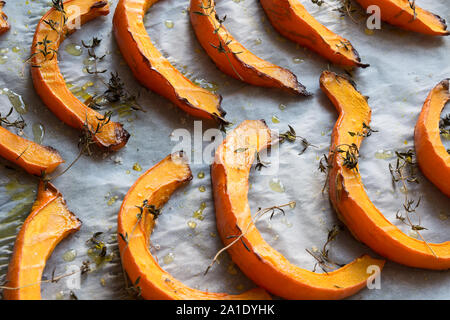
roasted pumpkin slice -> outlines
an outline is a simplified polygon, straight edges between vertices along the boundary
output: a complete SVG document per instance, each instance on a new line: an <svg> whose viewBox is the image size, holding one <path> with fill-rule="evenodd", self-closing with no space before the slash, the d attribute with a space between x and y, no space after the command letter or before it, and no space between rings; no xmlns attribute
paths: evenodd
<svg viewBox="0 0 450 320"><path fill-rule="evenodd" d="M220 70L229 75L237 79L253 85L267 87L275 87L284 89L295 94L309 95L305 87L298 82L296 76L288 70L280 67L264 60L254 55L242 45L229 33L216 13L214 0L190 0L190 16L192 24L198 40L204 49Z"/></svg>
<svg viewBox="0 0 450 320"><path fill-rule="evenodd" d="M0 155L4 158L18 165L31 174L40 176L44 173L50 173L54 171L57 166L64 162L57 150L50 147L40 145L31 141L16 135L15 134L0 126Z"/></svg>
<svg viewBox="0 0 450 320"><path fill-rule="evenodd" d="M355 0L366 10L370 5L377 5L380 9L381 19L391 24L407 30L430 35L444 36L450 34L450 32L446 30L447 26L444 19L415 5L415 1L403 0Z"/></svg>
<svg viewBox="0 0 450 320"><path fill-rule="evenodd" d="M108 1L88 0L70 0L65 2L67 23L63 24L64 18L62 13L54 8L50 9L42 18L38 24L35 33L31 53L31 61L32 65L31 72L35 89L48 108L61 120L70 126L79 129L87 129L94 135L94 139L98 146L112 150L118 150L126 144L129 138L128 132L123 128L121 124L110 121L77 99L68 89L58 66L57 55L58 48L66 36L74 32L78 22L83 24L95 18L109 13ZM70 10L71 6L77 10Z"/></svg>
<svg viewBox="0 0 450 320"><path fill-rule="evenodd" d="M145 14L148 10L157 0L144 0L140 1L130 0L120 0L116 8L113 21L114 33L119 47L123 56L137 79L146 87L166 98L183 110L189 114L200 118L213 119L222 123L225 113L221 108L221 96L215 94L194 84L177 70L156 48L153 44L145 28L143 19Z"/></svg>
<svg viewBox="0 0 450 320"><path fill-rule="evenodd" d="M0 35L4 33L10 29L10 26L7 20L9 20L8 19L7 15L3 12L3 7L5 6L6 2L4 1L0 1Z"/></svg>
<svg viewBox="0 0 450 320"><path fill-rule="evenodd" d="M329 159L329 197L339 217L347 226L356 238L384 257L401 264L413 267L432 269L450 269L450 241L438 244L424 242L408 236L386 219L370 200L364 189L359 172L350 162L346 161L347 150L350 155L355 154L355 149L359 149L364 136L363 134L348 134L350 133L364 132L364 126L370 125L371 111L365 99L354 87L352 83L345 78L328 71L324 71L321 76L320 83L322 89L333 103L339 113L339 117L333 131Z"/></svg>
<svg viewBox="0 0 450 320"><path fill-rule="evenodd" d="M52 252L59 242L69 235L79 230L81 223L74 214L69 211L61 194L52 184L40 182L37 199L32 208L31 212L25 221L16 239L14 250L9 266L6 280L6 284L9 289L4 289L3 294L4 298L8 300L41 300L41 279L46 263Z"/></svg>
<svg viewBox="0 0 450 320"><path fill-rule="evenodd" d="M237 237L241 237L241 241L235 243L228 250L233 260L245 274L257 284L274 294L289 299L340 299L353 294L365 287L369 277L368 266L375 265L382 269L384 261L365 256L358 258L349 264L335 271L322 274L311 272L300 268L292 264L281 254L274 249L264 240L254 224L248 201L248 181L250 169L255 157L255 153L260 151L271 143L271 132L263 121L245 121L225 137L225 141L218 147L211 170L217 225L222 241L228 246Z"/></svg>
<svg viewBox="0 0 450 320"><path fill-rule="evenodd" d="M230 295L222 293L215 293L205 292L190 288L175 279L161 268L149 250L150 244L150 237L161 208L170 197L174 191L192 179L191 171L182 152L170 155L143 174L130 189L123 201L118 217L119 247L123 265L132 282L136 282L142 297L146 299L177 300L186 300L195 299L199 300L214 299L270 299L270 297L264 290L256 288L239 295Z"/></svg>
<svg viewBox="0 0 450 320"><path fill-rule="evenodd" d="M415 147L417 160L420 168L427 178L441 190L445 194L450 198L450 155L444 146L440 137L440 130L439 126L441 113L446 103L450 100L449 83L449 79L445 79L438 84L435 88L433 88L426 99L415 128Z"/></svg>
<svg viewBox="0 0 450 320"><path fill-rule="evenodd" d="M259 0L272 25L280 34L289 39L316 52L333 63L338 65L347 66L367 67L370 65L362 63L358 53L353 47L349 41L334 33L320 23L309 14L299 0Z"/></svg>

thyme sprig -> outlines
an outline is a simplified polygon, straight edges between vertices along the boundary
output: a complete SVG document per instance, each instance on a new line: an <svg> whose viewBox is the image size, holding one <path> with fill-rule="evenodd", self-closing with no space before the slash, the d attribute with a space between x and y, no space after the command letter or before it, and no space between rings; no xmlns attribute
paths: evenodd
<svg viewBox="0 0 450 320"><path fill-rule="evenodd" d="M51 177L47 175L44 170L41 174L41 178L45 184L61 176L71 169L73 166L83 155L90 156L93 154L92 146L96 144L95 137L97 134L101 133L103 128L111 121L112 111L108 111L102 116L97 118L98 121L95 129L88 123L87 114L86 119L83 125L79 139L78 144L79 152L75 159L60 173L56 175Z"/></svg>
<svg viewBox="0 0 450 320"><path fill-rule="evenodd" d="M297 135L294 129L291 125L288 125L289 128L286 132L279 134L279 142L280 144L286 141L293 143L294 142L298 139L300 140L303 147L304 148L300 151L299 155L302 155L309 147L313 147L316 148L318 147L312 144L305 138Z"/></svg>
<svg viewBox="0 0 450 320"><path fill-rule="evenodd" d="M410 7L413 11L413 19L411 20L415 20L417 16L416 9L415 0L408 0L409 5Z"/></svg>
<svg viewBox="0 0 450 320"><path fill-rule="evenodd" d="M99 101L103 99L110 103L116 103L128 105L132 110L145 112L145 110L138 104L136 96L128 92L123 81L122 81L117 72L112 72L109 81L104 84L108 87L102 94L92 97L87 103L90 108L97 110L103 109L103 105ZM102 71L97 73L103 73Z"/></svg>
<svg viewBox="0 0 450 320"><path fill-rule="evenodd" d="M318 265L320 266L322 270L326 273L331 270L338 266L339 267L344 266L335 262L329 257L329 249L327 248L330 243L336 239L341 230L341 226L335 225L328 231L327 239L321 250L317 253L314 253L308 249L305 250L317 261L314 267L313 272L315 272Z"/></svg>
<svg viewBox="0 0 450 320"><path fill-rule="evenodd" d="M100 46L102 40L96 37L93 37L90 44L85 43L84 40L81 41L83 46L84 47L88 49L88 53L89 57L94 61L93 70L92 71L90 67L85 68L87 72L92 75L96 75L107 72L107 70L106 69L98 71L98 63L104 59L106 55L100 56L96 55L95 49Z"/></svg>
<svg viewBox="0 0 450 320"><path fill-rule="evenodd" d="M344 144L338 145L333 153L336 153L341 154L343 161L343 166L347 168L348 169L353 170L358 173L359 150L356 144L352 143L353 144ZM347 148L342 148L342 147L346 147Z"/></svg>
<svg viewBox="0 0 450 320"><path fill-rule="evenodd" d="M85 274L85 273L90 271L89 265L89 261L83 261L83 263L78 270L73 271L69 273L61 275L55 275L56 271L56 267L52 272L51 277L50 279L43 280L37 281L39 282L32 283L17 287L13 287L7 286L8 281L4 281L3 285L0 285L0 289L5 290L18 290L44 283L58 283L61 279L66 278L78 273Z"/></svg>
<svg viewBox="0 0 450 320"><path fill-rule="evenodd" d="M277 214L281 214L285 215L284 207L291 206L295 204L295 200L285 204L264 208L259 208L258 210L246 226L244 230L238 235L229 235L226 239L235 239L223 248L218 251L214 257L212 261L203 274L206 275L213 266L218 259L221 254L240 241L247 251L250 251L244 240L245 235L249 232L251 226L261 219L265 215L269 213L271 219Z"/></svg>
<svg viewBox="0 0 450 320"><path fill-rule="evenodd" d="M439 122L439 124L440 134L449 134L450 136L450 113L448 113L448 114L441 118Z"/></svg>
<svg viewBox="0 0 450 320"><path fill-rule="evenodd" d="M33 57L41 55L43 59L39 62L41 63L45 61L53 60L55 56L56 56L58 55L58 51L52 47L50 46L55 43L53 41L48 39L48 35L47 35L40 41L39 41L35 44L35 48L37 48L37 52L33 53L26 61L25 59L25 64L30 63ZM31 67L35 68L39 68L42 66L39 64L31 64Z"/></svg>
<svg viewBox="0 0 450 320"><path fill-rule="evenodd" d="M259 152L256 152L256 156L257 164L255 166L255 170L261 171L262 167L263 168L269 167L267 166L270 165L270 162L266 162L261 160L261 157Z"/></svg>
<svg viewBox="0 0 450 320"><path fill-rule="evenodd" d="M3 125L7 127L14 127L20 130L22 130L25 128L26 124L22 116L20 114L19 118L14 121L12 121L8 119L11 115L14 109L15 108L11 108L6 116L2 116L0 113L0 125Z"/></svg>
<svg viewBox="0 0 450 320"><path fill-rule="evenodd" d="M414 151L410 149L405 152L395 152L397 157L395 167L391 164L389 164L389 169L392 177L393 187L395 188L397 182L400 182L405 196L403 207L404 213L400 213L400 209L396 212L396 218L408 226L419 235L422 240L430 250L435 257L437 257L435 253L421 234L420 230L428 230L422 226L420 216L416 211L419 206L421 201L421 197L417 200L411 199L409 196L409 190L406 183L420 183L416 175L416 164ZM418 222L415 225L412 221L411 216L414 212L416 214Z"/></svg>
<svg viewBox="0 0 450 320"><path fill-rule="evenodd" d="M223 41L219 34L220 30L223 29L223 24L226 20L227 16L225 14L221 19L217 14L211 0L206 0L207 4L205 6L204 1L198 6L203 10L197 11L193 11L193 13L198 15L210 17L214 25L214 34L216 34L218 39L218 43L216 46L212 43L209 44L214 48L220 53L225 55L233 71L242 82L243 78L234 67L231 61L229 56L230 54L235 55L243 52L234 52L227 47L232 43L232 39L229 39L229 35L230 34L226 33L226 37Z"/></svg>
<svg viewBox="0 0 450 320"><path fill-rule="evenodd" d="M86 244L91 245L91 249L95 250L98 254L99 257L105 257L107 253L107 247L104 242L99 239L99 237L104 233L102 232L96 232L91 238L86 241Z"/></svg>
<svg viewBox="0 0 450 320"><path fill-rule="evenodd" d="M352 137L357 136L364 137L368 137L372 135L372 133L378 132L378 131L371 128L370 126L363 122L363 131L361 132L352 132L350 131L348 132Z"/></svg>

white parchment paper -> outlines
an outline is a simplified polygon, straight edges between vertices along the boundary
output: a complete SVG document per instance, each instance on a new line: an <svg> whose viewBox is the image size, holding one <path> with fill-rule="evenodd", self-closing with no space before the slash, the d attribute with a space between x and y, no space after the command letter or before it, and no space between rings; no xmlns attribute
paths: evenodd
<svg viewBox="0 0 450 320"><path fill-rule="evenodd" d="M296 207L271 220L263 219L257 224L265 239L292 262L311 271L316 262L304 249L321 248L332 225L339 223L326 195L320 192L326 177L317 170L320 157L328 152L331 131L338 115L319 87L319 74L326 68L342 73L342 69L331 66L318 55L283 38L272 28L257 0L218 1L217 11L220 16L227 14L226 27L243 45L262 58L292 70L314 96L308 98L291 96L279 91L253 87L221 74L197 42L189 21L187 0L165 0L155 4L146 16L145 25L154 43L175 66L200 83L214 87L223 95L223 108L228 112L227 119L237 124L246 119L266 119L271 128L286 131L288 123L316 146L299 156L301 145L284 143L280 148L281 166L276 175L269 176L252 170L249 198L252 209L296 201ZM111 1L111 15L86 24L62 44L59 58L61 71L73 88L86 86L86 93L95 94L106 90L102 83L83 71L84 61L88 56L86 49L77 57L64 50L68 44L81 45L81 40L89 41L95 36L103 40L97 54L108 54L98 68L117 72L146 111L113 118L124 123L131 136L128 145L117 153L105 155L100 152L89 158L84 156L68 173L53 181L67 201L69 207L83 222L82 230L60 243L48 262L44 275L48 280L54 268L56 274L63 274L89 258L87 240L96 232L102 232L113 259L98 266L90 264L94 270L81 279L81 288L72 290L79 299L127 299L115 238L117 213L124 195L141 173L172 152L178 141L171 141L170 134L181 127L193 132L194 120L166 100L143 88L136 82L116 46L111 23L116 1ZM392 188L388 165L395 159L380 159L374 155L380 151L386 153L413 148L414 125L429 90L450 74L449 56L450 38L425 36L400 30L385 24L371 35L366 33L362 9L356 5L354 16L358 24L334 11L326 4L319 7L306 0L301 0L309 12L328 28L349 39L370 68L353 72L359 90L370 98L369 103L373 111L372 127L379 131L365 140L361 149L360 170L368 195L387 218L408 233L408 228L395 219L395 214L402 206L404 194ZM204 277L203 272L222 245L216 230L208 164L194 164L192 182L172 197L165 207L152 237L161 266L189 286L210 291L240 292L254 286L232 263L227 255ZM44 144L57 148L68 163L77 156L78 132L61 123L46 107L34 91L28 67L23 68L23 61L28 57L36 24L49 7L49 1L9 0L5 8L12 29L0 38L0 87L9 89L21 96L28 110L23 116L28 125L24 134L33 139L32 126L41 123L45 129ZM19 170L7 169L8 162L2 160L0 170L0 272L4 278L15 237L34 200L38 180ZM351 299L450 299L450 273L421 270L387 262L381 276L381 289L360 291ZM418 211L425 230L421 233L430 242L448 241L450 201L419 173L420 185L411 186L411 197L423 197ZM347 263L363 253L375 254L344 230L330 246L330 257L341 263ZM44 299L69 299L70 288L64 278L61 282L41 285ZM417 1L417 5L450 19L450 10L446 0ZM1 94L0 113L6 112L12 107L7 94ZM276 177L284 186L284 193L274 192L268 185ZM205 205L204 220L195 219L192 214L202 206L203 201ZM66 261L69 250L77 253L74 261ZM203 131L212 127L213 123L203 122ZM135 162L143 168L141 172L132 169ZM202 180L197 176L202 172L206 175Z"/></svg>

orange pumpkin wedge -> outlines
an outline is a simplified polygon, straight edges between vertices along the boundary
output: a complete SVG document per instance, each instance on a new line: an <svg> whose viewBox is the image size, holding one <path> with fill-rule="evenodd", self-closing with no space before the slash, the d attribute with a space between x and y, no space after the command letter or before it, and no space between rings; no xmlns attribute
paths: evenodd
<svg viewBox="0 0 450 320"><path fill-rule="evenodd" d="M354 87L352 83L345 78L325 70L320 77L320 86L332 102L340 114L333 131L329 158L330 164L328 185L330 199L339 217L347 226L356 238L384 257L396 262L407 266L430 269L450 269L450 241L438 244L428 243L408 236L386 219L370 200L366 193L358 170L351 169L344 165L344 157L337 150L347 151L353 143L359 149L364 135L350 134L348 132L364 132L363 125L370 125L371 111L365 99Z"/></svg>
<svg viewBox="0 0 450 320"><path fill-rule="evenodd" d="M316 52L333 63L338 65L347 66L355 66L364 68L370 65L362 63L358 53L348 40L334 33L320 23L309 14L299 0L259 0L273 27L282 35L291 40Z"/></svg>
<svg viewBox="0 0 450 320"><path fill-rule="evenodd" d="M295 94L309 95L305 87L298 82L296 76L288 70L280 67L264 60L254 55L236 40L227 30L219 19L216 13L214 0L190 0L190 19L198 40L204 49L219 69L230 76L242 81L256 86L281 88L286 90Z"/></svg>
<svg viewBox="0 0 450 320"><path fill-rule="evenodd" d="M246 120L229 134L217 150L211 170L216 215L217 227L223 242L228 245L238 236L242 236L241 240L245 243L238 242L231 246L228 251L234 261L244 273L258 285L278 296L289 299L340 299L351 295L365 287L369 276L367 268L372 265L378 266L381 270L384 265L384 261L375 259L365 255L335 271L322 274L311 272L300 268L292 264L281 254L272 248L262 237L253 222L248 201L248 181L250 169L255 157L255 153L270 145L271 141L271 132L263 121Z"/></svg>
<svg viewBox="0 0 450 320"><path fill-rule="evenodd" d="M450 79L445 79L433 88L426 99L415 127L415 147L417 160L420 168L424 175L445 194L450 198L450 155L445 148L440 137L440 132L439 125L441 113L446 103L450 100L449 83Z"/></svg>
<svg viewBox="0 0 450 320"><path fill-rule="evenodd" d="M62 121L68 125L80 130L87 127L92 133L96 133L94 139L98 146L111 150L118 150L126 144L129 138L128 132L118 123L106 121L102 115L88 107L73 95L68 88L58 66L57 51L64 38L75 31L78 21L83 24L99 16L103 16L109 14L109 6L107 1L89 0L69 0L64 3L67 15L67 21L64 25L63 30L59 32L63 17L61 13L53 8L48 11L41 19L36 28L31 51L31 61L32 65L31 72L35 89L48 108ZM76 10L69 10L72 6ZM100 130L96 129L101 126Z"/></svg>
<svg viewBox="0 0 450 320"><path fill-rule="evenodd" d="M7 15L3 12L3 7L5 6L6 2L4 1L0 1L0 35L6 32L10 29L10 26L7 20L9 20L8 19Z"/></svg>
<svg viewBox="0 0 450 320"><path fill-rule="evenodd" d="M0 126L0 155L4 158L18 165L31 174L39 176L44 173L52 173L60 164L64 162L57 150L50 147L40 145L36 143L21 137Z"/></svg>
<svg viewBox="0 0 450 320"><path fill-rule="evenodd" d="M421 8L416 6L413 1L403 0L356 0L365 10L371 5L375 5L379 7L382 20L399 27L408 30L429 35L444 36L449 35L450 32L446 30L447 26L445 20L438 16Z"/></svg>
<svg viewBox="0 0 450 320"><path fill-rule="evenodd" d="M69 211L61 194L52 184L40 182L38 191L38 195L31 212L25 221L16 239L14 250L9 266L5 284L12 289L4 289L3 295L6 300L41 300L41 279L47 260L58 243L66 237L80 229L81 223L74 214Z"/></svg>
<svg viewBox="0 0 450 320"><path fill-rule="evenodd" d="M116 40L124 58L131 69L134 75L144 86L166 98L186 112L196 117L217 120L219 123L224 121L225 112L221 108L221 103L222 97L213 93L194 84L177 70L156 48L153 44L145 28L143 19L145 14L149 9L158 0L143 0L139 1L131 0L120 0L116 8L113 21L114 32Z"/></svg>
<svg viewBox="0 0 450 320"><path fill-rule="evenodd" d="M190 288L175 279L161 268L149 250L150 244L150 236L153 230L160 209L168 200L174 191L192 179L191 171L182 152L178 152L167 157L143 174L130 189L123 201L118 217L118 235L120 252L123 266L133 283L139 278L137 286L143 298L147 299L168 300L189 300L193 299L200 300L223 299L270 299L269 295L262 289L256 288L239 295L230 295L222 293L215 293L205 292Z"/></svg>

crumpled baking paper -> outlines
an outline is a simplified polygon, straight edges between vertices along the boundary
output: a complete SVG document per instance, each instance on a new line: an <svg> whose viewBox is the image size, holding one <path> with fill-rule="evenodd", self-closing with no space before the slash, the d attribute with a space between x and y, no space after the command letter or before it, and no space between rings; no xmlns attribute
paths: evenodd
<svg viewBox="0 0 450 320"><path fill-rule="evenodd" d="M253 87L222 74L207 56L195 38L187 12L189 1L164 0L154 4L145 18L145 25L154 43L175 66L193 80L222 94L227 117L235 125L246 119L265 119L272 129L286 131L289 125L315 145L299 156L302 145L285 143L280 147L280 168L270 175L252 169L249 199L252 210L296 201L296 207L271 219L263 218L256 224L265 240L298 266L312 271L316 260L305 251L321 249L332 226L339 223L326 195L321 192L326 177L317 168L322 154L328 154L331 132L338 115L319 87L319 74L327 68L344 73L316 54L281 37L270 25L258 1L254 0L218 1L217 11L220 16L227 15L226 27L247 48L262 58L292 70L314 96L310 97L295 97L276 90ZM68 172L53 182L66 198L69 208L84 222L81 230L63 241L54 251L44 272L44 279L50 279L52 272L60 276L78 267L87 259L94 260L86 242L95 232L103 232L102 237L108 247L109 260L98 265L91 263L91 272L81 277L78 289L76 279L62 279L57 283L42 283L43 299L70 299L70 290L80 299L130 299L126 290L116 243L116 218L122 199L139 175L172 152L179 142L172 134L175 129L187 129L193 136L195 120L165 100L137 84L117 48L112 32L112 18L116 1L111 1L111 14L87 24L64 41L60 49L59 65L67 81L82 99L105 90L101 81L83 71L88 54L85 48L78 57L65 50L96 37L103 39L97 55L107 54L98 67L109 71L101 76L107 81L110 73L117 71L131 93L136 95L145 112L121 113L112 119L123 122L131 137L125 149L112 154L95 153L92 157L84 157ZM450 39L407 32L383 23L382 30L366 31L362 9L356 5L353 20L334 11L332 1L319 7L306 0L303 4L315 18L332 30L350 40L370 68L353 71L353 78L363 94L368 96L373 113L371 127L379 131L364 140L361 150L360 170L368 195L389 220L409 234L410 230L394 217L404 202L404 193L392 187L388 164L395 161L393 151L413 148L414 125L428 92L440 81L450 75L449 59ZM208 163L192 164L194 180L175 194L165 206L152 236L152 243L161 266L189 286L204 290L237 293L255 286L239 270L225 254L205 277L203 273L214 255L223 246L216 232ZM33 139L33 126L42 125L45 129L43 143L57 148L68 163L76 157L79 133L60 122L46 107L34 91L29 70L22 62L28 57L36 24L50 6L50 1L10 0L5 7L12 29L0 38L0 87L11 91L2 90L0 110L3 115L11 108L10 98L16 101L21 96L28 110L23 116L28 125L23 133ZM388 261L381 275L381 289L361 290L349 299L450 299L450 273L409 268ZM2 161L0 180L0 271L4 280L15 237L34 200L38 181L21 170L8 170L6 161ZM419 173L420 184L410 186L411 198L423 197L418 211L424 229L421 234L430 242L447 241L450 224L450 200ZM329 246L331 259L346 264L363 253L376 254L355 239L344 229ZM445 0L421 1L416 4L450 20L450 9ZM205 120L202 124L203 132L215 125ZM203 207L204 220L192 216ZM278 187L269 188L275 181Z"/></svg>

